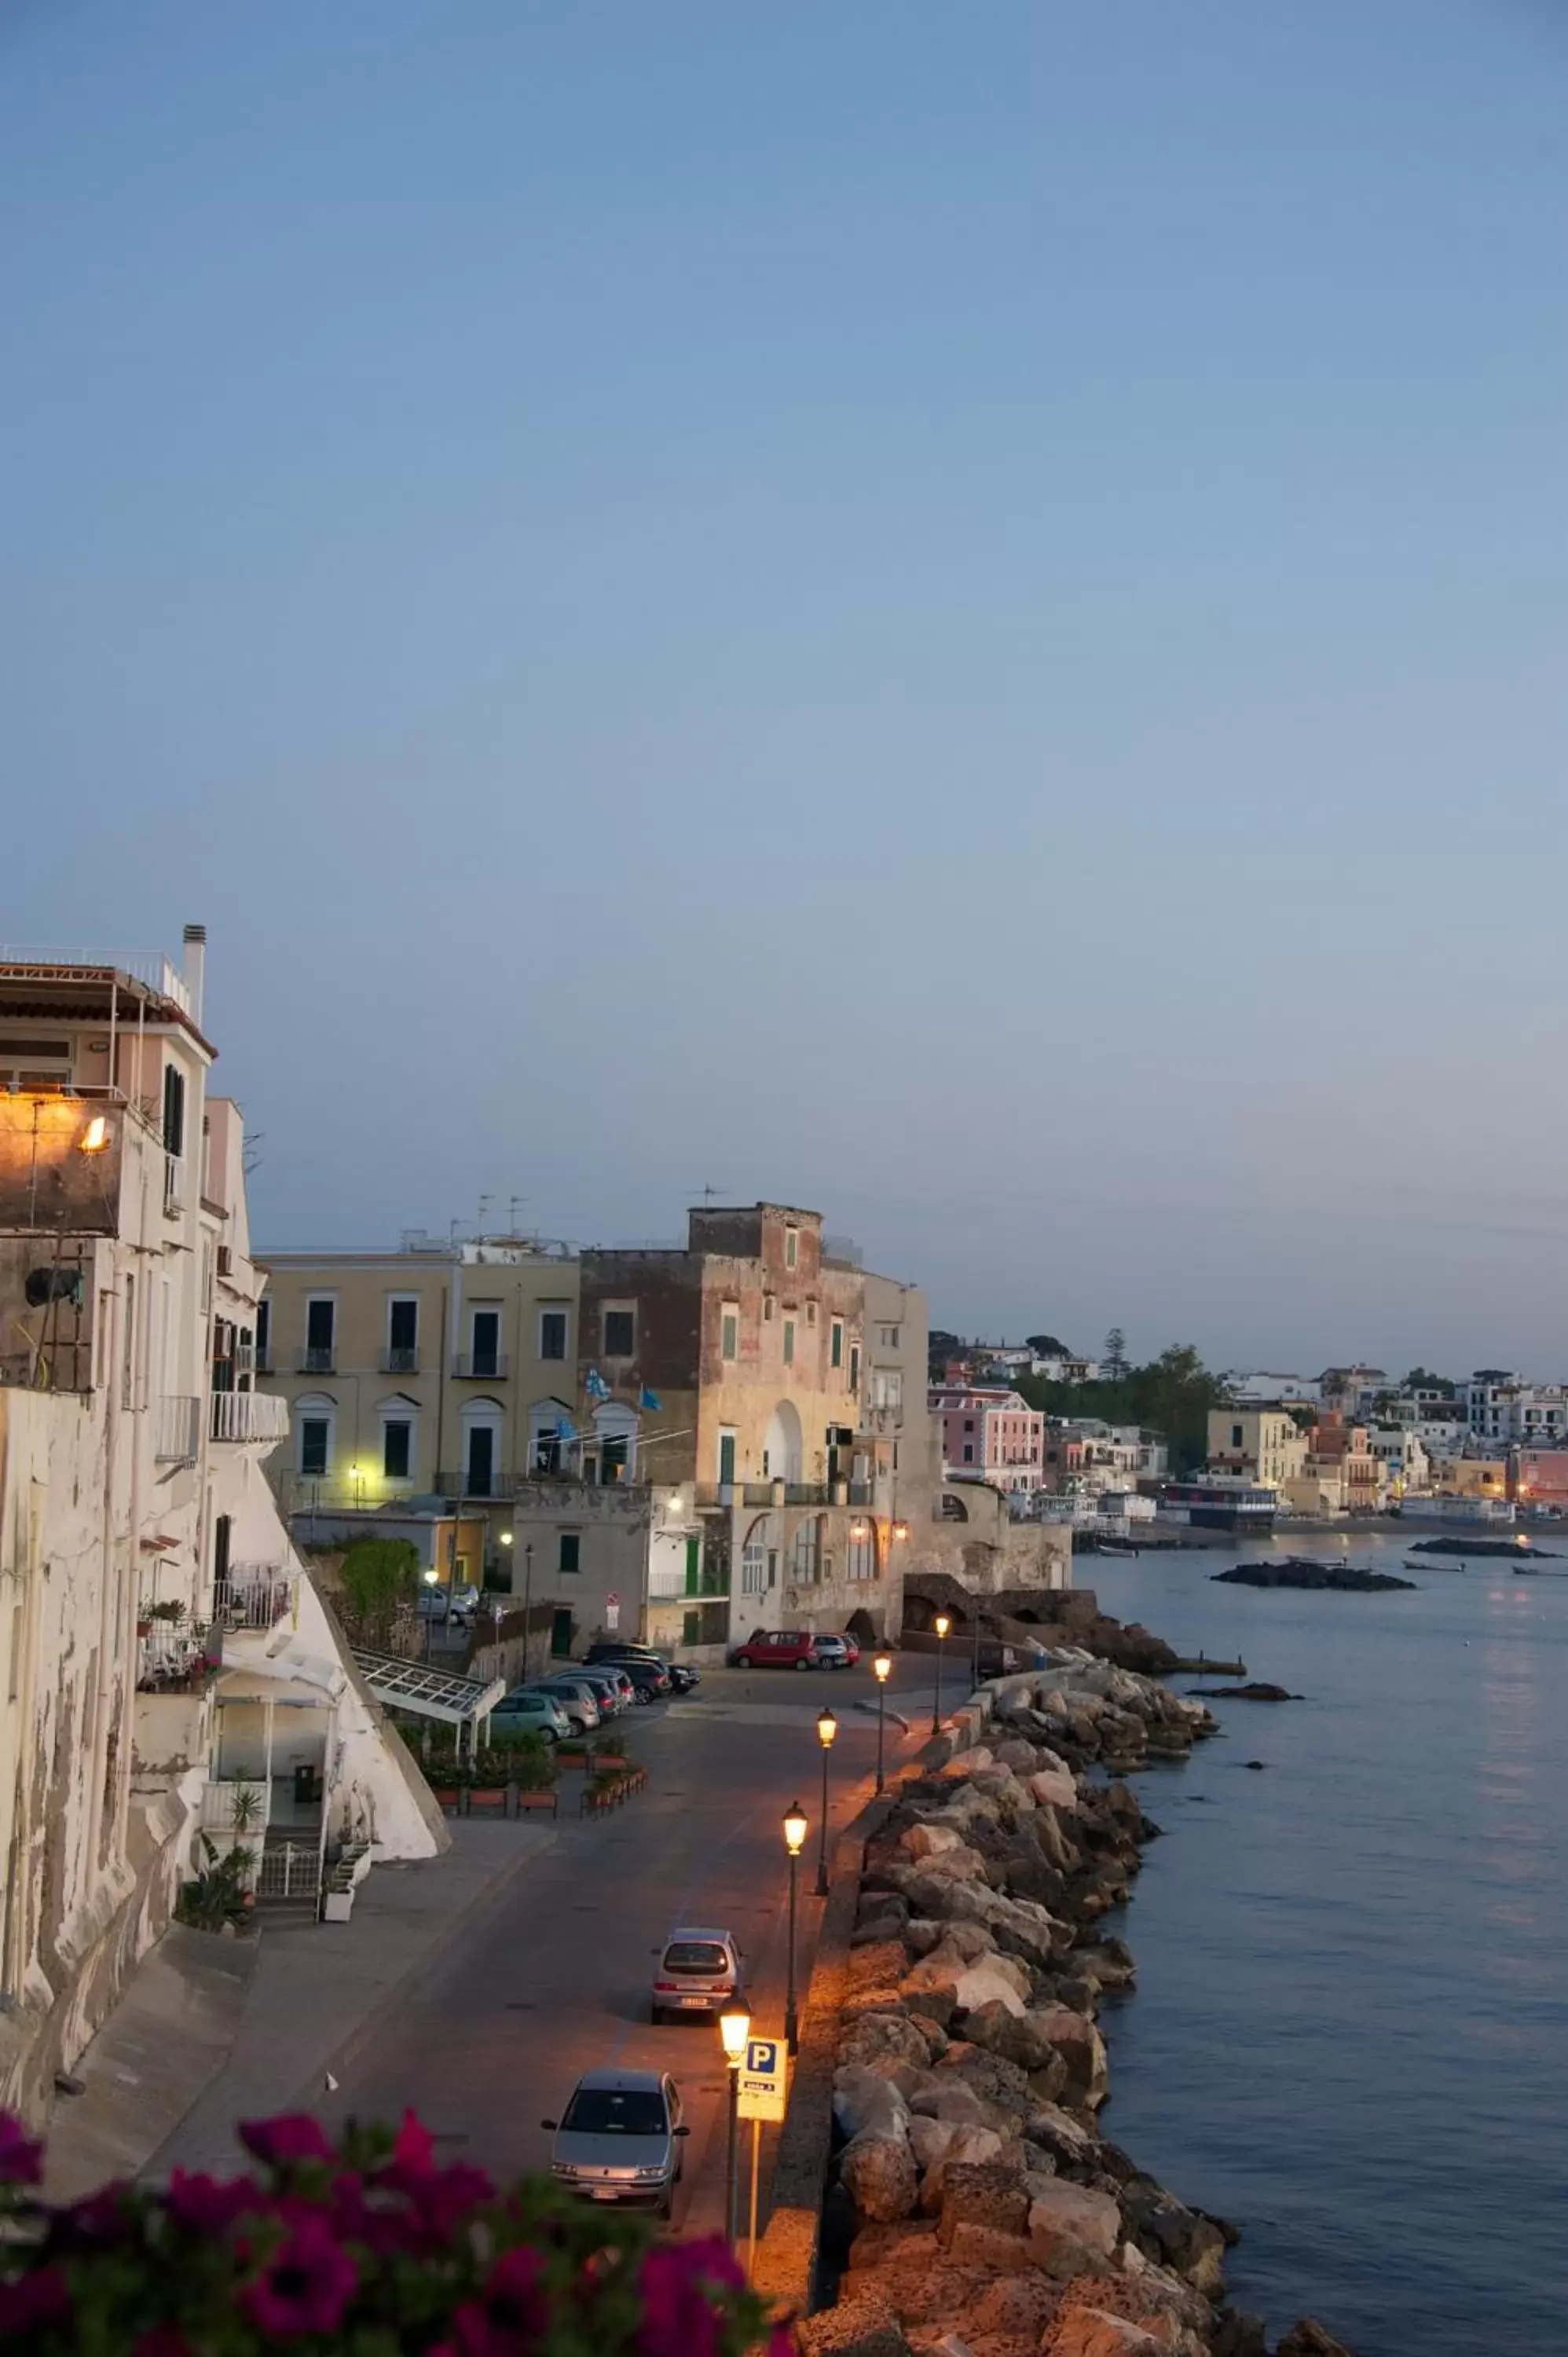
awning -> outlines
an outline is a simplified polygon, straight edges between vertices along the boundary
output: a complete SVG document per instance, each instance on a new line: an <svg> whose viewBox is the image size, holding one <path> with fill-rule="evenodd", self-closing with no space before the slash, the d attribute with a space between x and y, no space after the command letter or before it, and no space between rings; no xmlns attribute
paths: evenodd
<svg viewBox="0 0 1568 2357"><path fill-rule="evenodd" d="M469 1724L489 1716L508 1691L504 1678L487 1681L470 1678L395 1655L354 1646L351 1656L374 1698L385 1706L455 1725Z"/></svg>

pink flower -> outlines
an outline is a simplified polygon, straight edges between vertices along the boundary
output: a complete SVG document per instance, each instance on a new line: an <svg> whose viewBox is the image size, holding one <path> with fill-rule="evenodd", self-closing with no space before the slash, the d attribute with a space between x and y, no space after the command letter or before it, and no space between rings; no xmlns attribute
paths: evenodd
<svg viewBox="0 0 1568 2357"><path fill-rule="evenodd" d="M0 2342L38 2325L53 2321L70 2311L71 2300L68 2279L59 2268L51 2265L30 2272L11 2284L0 2283Z"/></svg>
<svg viewBox="0 0 1568 2357"><path fill-rule="evenodd" d="M699 2244L655 2245L643 2259L639 2279L644 2305L638 2346L642 2357L718 2357L722 2312L712 2297L715 2291L741 2289L744 2275L726 2244L715 2237Z"/></svg>
<svg viewBox="0 0 1568 2357"><path fill-rule="evenodd" d="M405 2109L394 2143L392 2157L392 2165L408 2175L428 2172L434 2166L434 2139L411 2109Z"/></svg>
<svg viewBox="0 0 1568 2357"><path fill-rule="evenodd" d="M477 2207L494 2199L494 2183L486 2172L468 2164L456 2164L445 2169L417 2172L393 2163L380 2182L408 2198L422 2233L432 2241L447 2241L456 2228L465 2223Z"/></svg>
<svg viewBox="0 0 1568 2357"><path fill-rule="evenodd" d="M175 2326L160 2323L147 2328L134 2343L133 2357L192 2357L188 2345L181 2332Z"/></svg>
<svg viewBox="0 0 1568 2357"><path fill-rule="evenodd" d="M0 2111L0 2183L36 2185L41 2180L43 2167L43 2143L27 2135L20 2121L11 2115Z"/></svg>
<svg viewBox="0 0 1568 2357"><path fill-rule="evenodd" d="M516 2249L502 2255L497 2261L485 2287L482 2301L463 2303L453 2318L454 2350L461 2357L521 2357L536 2347L550 2323L549 2303L542 2284L545 2263L535 2250Z"/></svg>
<svg viewBox="0 0 1568 2357"><path fill-rule="evenodd" d="M302 2218L288 2239L272 2255L259 2277L244 2291L243 2305L263 2333L281 2338L307 2333L327 2334L337 2330L358 2282L358 2270L352 2258L338 2245L327 2221L317 2215Z"/></svg>
<svg viewBox="0 0 1568 2357"><path fill-rule="evenodd" d="M303 2161L332 2161L337 2155L318 2124L307 2115L285 2115L264 2121L242 2123L237 2133L247 2148L266 2165L280 2167Z"/></svg>
<svg viewBox="0 0 1568 2357"><path fill-rule="evenodd" d="M221 2180L203 2172L191 2173L177 2168L173 2170L165 2199L167 2211L178 2222L203 2235L221 2235L238 2216L263 2208L268 2199L252 2179Z"/></svg>

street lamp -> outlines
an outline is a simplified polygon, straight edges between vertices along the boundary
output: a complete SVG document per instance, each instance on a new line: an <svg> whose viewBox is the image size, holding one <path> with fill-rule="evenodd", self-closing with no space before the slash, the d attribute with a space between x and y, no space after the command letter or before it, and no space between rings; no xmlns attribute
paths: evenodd
<svg viewBox="0 0 1568 2357"><path fill-rule="evenodd" d="M428 1662L431 1656L433 1615L427 1611L424 1616L424 1658ZM440 1575L437 1566L431 1565L424 1568L422 1577L427 1588L434 1589L439 1582Z"/></svg>
<svg viewBox="0 0 1568 2357"><path fill-rule="evenodd" d="M796 1978L796 1921L799 1859L808 1830L808 1820L799 1802L792 1804L783 1820L783 1832L789 1857L788 1971L785 2029L787 2048L792 2055L798 2049L798 2032Z"/></svg>
<svg viewBox="0 0 1568 2357"><path fill-rule="evenodd" d="M933 1626L938 1641L935 1691L932 1721L932 1733L940 1732L941 1722L940 1704L943 1658L943 1649L951 1626L950 1615L942 1610L935 1616Z"/></svg>
<svg viewBox="0 0 1568 2357"><path fill-rule="evenodd" d="M737 2204L738 2158L738 2092L740 2070L746 2052L750 2024L749 2012L741 2007L720 2015L720 2033L728 2071L728 2116L725 2216L726 2236L733 2249L738 2236Z"/></svg>
<svg viewBox="0 0 1568 2357"><path fill-rule="evenodd" d="M875 1791L879 1796L884 1792L884 1740L886 1685L892 1668L891 1657L885 1652L875 1655L873 1665L877 1685L877 1760Z"/></svg>
<svg viewBox="0 0 1568 2357"><path fill-rule="evenodd" d="M817 1722L817 1731L822 1750L822 1810L816 1895L825 1899L829 1891L827 1852L829 1803L828 1789L828 1755L838 1730L838 1723L831 1708L824 1708Z"/></svg>
<svg viewBox="0 0 1568 2357"><path fill-rule="evenodd" d="M531 1624L533 1554L533 1544L530 1541L524 1544L525 1582L524 1592L524 1626L522 1639L522 1674L525 1682L529 1674L529 1656L532 1632Z"/></svg>

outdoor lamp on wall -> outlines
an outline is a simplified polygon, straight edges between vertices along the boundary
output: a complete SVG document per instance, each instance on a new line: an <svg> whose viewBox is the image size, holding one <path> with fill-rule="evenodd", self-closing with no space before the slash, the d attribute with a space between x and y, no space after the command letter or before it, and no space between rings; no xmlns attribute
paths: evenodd
<svg viewBox="0 0 1568 2357"><path fill-rule="evenodd" d="M514 1533L509 1530L500 1532L498 1535L499 1545L510 1548L514 1543Z"/></svg>
<svg viewBox="0 0 1568 2357"><path fill-rule="evenodd" d="M103 1115L95 1115L89 1120L78 1143L78 1150L89 1156L105 1150L111 1142L109 1124Z"/></svg>
<svg viewBox="0 0 1568 2357"><path fill-rule="evenodd" d="M896 1520L892 1525L891 1535L896 1542L907 1541L909 1534L909 1524L902 1520Z"/></svg>

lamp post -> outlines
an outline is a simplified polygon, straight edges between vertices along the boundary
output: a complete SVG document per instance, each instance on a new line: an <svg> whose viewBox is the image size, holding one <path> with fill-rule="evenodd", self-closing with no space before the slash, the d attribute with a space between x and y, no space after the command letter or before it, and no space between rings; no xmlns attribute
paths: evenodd
<svg viewBox="0 0 1568 2357"><path fill-rule="evenodd" d="M427 1663L431 1659L432 1641L432 1614L427 1610L424 1615L424 1656ZM427 1588L434 1589L439 1581L440 1575L437 1566L430 1565L424 1568L422 1577Z"/></svg>
<svg viewBox="0 0 1568 2357"><path fill-rule="evenodd" d="M522 1675L525 1683L529 1674L529 1654L532 1632L531 1628L532 1587L533 1555L533 1546L531 1540L524 1544L525 1582L524 1588L524 1620L522 1663Z"/></svg>
<svg viewBox="0 0 1568 2357"><path fill-rule="evenodd" d="M788 1964L785 2029L787 2049L792 2056L798 2048L796 1961L797 1881L800 1857L808 1830L808 1819L798 1802L792 1804L783 1820L783 1831L789 1859Z"/></svg>
<svg viewBox="0 0 1568 2357"><path fill-rule="evenodd" d="M825 1899L829 1891L827 1854L829 1803L828 1782L828 1757L838 1730L838 1723L831 1708L824 1708L817 1722L817 1731L822 1750L822 1808L816 1895Z"/></svg>
<svg viewBox="0 0 1568 2357"><path fill-rule="evenodd" d="M944 1647L951 1624L950 1616L944 1610L935 1616L933 1626L938 1641L935 1689L932 1721L932 1733L940 1732L941 1722L941 1686Z"/></svg>
<svg viewBox="0 0 1568 2357"><path fill-rule="evenodd" d="M886 1682L892 1668L891 1657L886 1653L879 1653L875 1658L873 1667L877 1684L877 1756L875 1791L879 1796L885 1790L884 1762L885 1697Z"/></svg>
<svg viewBox="0 0 1568 2357"><path fill-rule="evenodd" d="M733 2248L738 2237L737 2203L738 2156L738 2086L740 2069L746 2052L751 2016L743 2007L721 2015L720 2031L728 2073L726 2190L725 2213L727 2239Z"/></svg>

